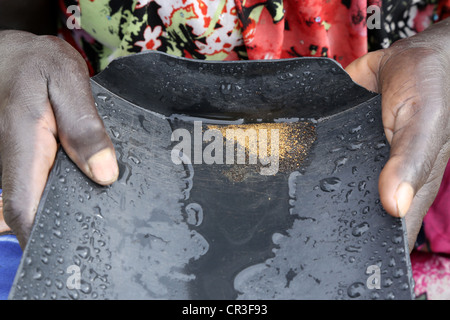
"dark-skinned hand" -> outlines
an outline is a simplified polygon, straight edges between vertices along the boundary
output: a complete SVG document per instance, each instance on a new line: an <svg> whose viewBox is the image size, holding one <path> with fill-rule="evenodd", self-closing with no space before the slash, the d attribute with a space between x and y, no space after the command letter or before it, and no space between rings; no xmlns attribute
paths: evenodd
<svg viewBox="0 0 450 320"><path fill-rule="evenodd" d="M23 31L0 31L0 163L2 171L3 211L5 221L16 235L22 248L26 245L34 220L38 205L56 154L59 142L70 157L86 175L99 184L108 185L118 178L118 168L113 146L106 132L102 121L97 113L91 91L86 63L78 52L67 43L54 36L39 36Z"/></svg>
<svg viewBox="0 0 450 320"><path fill-rule="evenodd" d="M346 69L354 81L374 92L382 93L382 118L386 137L391 147L390 157L379 177L379 191L381 202L388 213L397 217L405 217L410 251L414 248L414 244L421 227L423 219L436 196L450 155L450 19L447 19L414 36L394 43L390 48L373 52L366 55L350 64Z"/></svg>

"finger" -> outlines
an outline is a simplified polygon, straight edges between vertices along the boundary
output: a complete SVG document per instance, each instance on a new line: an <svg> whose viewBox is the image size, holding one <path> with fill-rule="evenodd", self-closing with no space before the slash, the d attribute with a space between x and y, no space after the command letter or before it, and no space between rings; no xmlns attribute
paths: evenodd
<svg viewBox="0 0 450 320"><path fill-rule="evenodd" d="M64 47L69 44L57 42L57 46L61 46L60 50L65 52L65 63L55 64L55 68L47 79L49 97L55 116L59 138L64 149L69 156L86 175L99 184L106 185L110 184L116 180L119 174L117 162L113 145L97 112L91 91L88 72L85 62L75 51Z"/></svg>
<svg viewBox="0 0 450 320"><path fill-rule="evenodd" d="M8 225L5 223L3 213L3 202L2 195L2 191L0 188L0 235L11 231Z"/></svg>
<svg viewBox="0 0 450 320"><path fill-rule="evenodd" d="M410 207L405 217L406 229L410 253L414 248L415 242L422 226L422 222L438 193L442 181L446 166L441 164L446 164L448 161L448 153L446 156L445 152L441 152L436 161L436 162L440 164L434 167L427 182L420 188L413 199Z"/></svg>
<svg viewBox="0 0 450 320"><path fill-rule="evenodd" d="M39 121L29 118L22 119L20 123L11 120L9 126L2 126L8 130L6 134L7 142L1 145L2 163L3 210L5 221L16 235L20 245L24 249L28 239L37 209L48 175L53 163L57 148L55 136L56 132L53 115L48 111Z"/></svg>
<svg viewBox="0 0 450 320"><path fill-rule="evenodd" d="M386 211L395 216L400 217L404 217L407 213L416 194L430 178L431 169L435 166L438 150L437 143L435 144L433 140L434 135L429 132L427 133L419 132L415 125L412 124L408 127L403 127L402 132L394 132L391 145L391 154L390 158L381 172L379 180L379 187L380 199Z"/></svg>
<svg viewBox="0 0 450 320"><path fill-rule="evenodd" d="M373 92L379 92L378 83L378 72L380 65L380 63L383 58L385 54L385 50L380 50L371 52L355 60L345 68L346 71L350 76L354 82L367 89Z"/></svg>
<svg viewBox="0 0 450 320"><path fill-rule="evenodd" d="M410 79L404 79L404 73L396 72L396 66L391 66L391 75L388 80L383 83L382 94L383 121L387 138L391 145L391 153L390 158L381 172L379 183L380 198L387 212L395 216L404 217L410 208L413 199L417 192L430 178L431 171L437 162L438 155L442 152L446 153L448 137L446 130L448 126L448 110L444 106L443 93L439 90L441 82L432 75L422 72L423 78L419 80L411 75ZM442 174L445 167L441 165Z"/></svg>

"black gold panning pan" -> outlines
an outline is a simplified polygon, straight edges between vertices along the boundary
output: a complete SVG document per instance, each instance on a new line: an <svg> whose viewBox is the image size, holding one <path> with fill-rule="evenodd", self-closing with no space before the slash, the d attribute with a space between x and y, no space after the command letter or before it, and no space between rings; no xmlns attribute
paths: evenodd
<svg viewBox="0 0 450 320"><path fill-rule="evenodd" d="M381 121L380 97L356 85L338 64L327 58L303 58L271 61L211 62L184 59L149 51L113 61L107 69L92 79L92 88L99 111L115 146L120 170L119 180L109 187L98 186L83 175L61 150L58 155L39 207L30 240L26 248L10 295L11 299L408 299L413 299L412 278L404 222L384 212L378 197L378 176L389 155ZM234 141L226 132L237 133Z"/></svg>

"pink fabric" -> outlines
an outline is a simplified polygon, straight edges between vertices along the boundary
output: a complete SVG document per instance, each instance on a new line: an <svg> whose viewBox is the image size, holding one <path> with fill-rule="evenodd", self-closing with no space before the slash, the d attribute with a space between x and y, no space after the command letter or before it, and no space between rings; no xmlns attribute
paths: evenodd
<svg viewBox="0 0 450 320"><path fill-rule="evenodd" d="M414 291L417 299L430 300L450 300L450 256L414 251L411 255L412 270L415 283Z"/></svg>
<svg viewBox="0 0 450 320"><path fill-rule="evenodd" d="M439 192L433 204L424 219L424 228L425 234L432 252L450 254L450 162L448 163L441 185Z"/></svg>

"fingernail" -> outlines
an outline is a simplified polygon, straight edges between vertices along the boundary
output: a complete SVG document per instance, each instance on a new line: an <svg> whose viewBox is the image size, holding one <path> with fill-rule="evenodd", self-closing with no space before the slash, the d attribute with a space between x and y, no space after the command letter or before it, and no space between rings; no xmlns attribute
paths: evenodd
<svg viewBox="0 0 450 320"><path fill-rule="evenodd" d="M100 151L95 154L88 160L88 164L92 177L92 179L102 184L108 184L113 182L117 179L118 175L118 170L117 161L115 155L111 149L107 148Z"/></svg>
<svg viewBox="0 0 450 320"><path fill-rule="evenodd" d="M406 214L409 209L410 206L414 196L414 189L409 183L403 182L399 185L395 196L397 203L397 208L399 216L403 218Z"/></svg>

